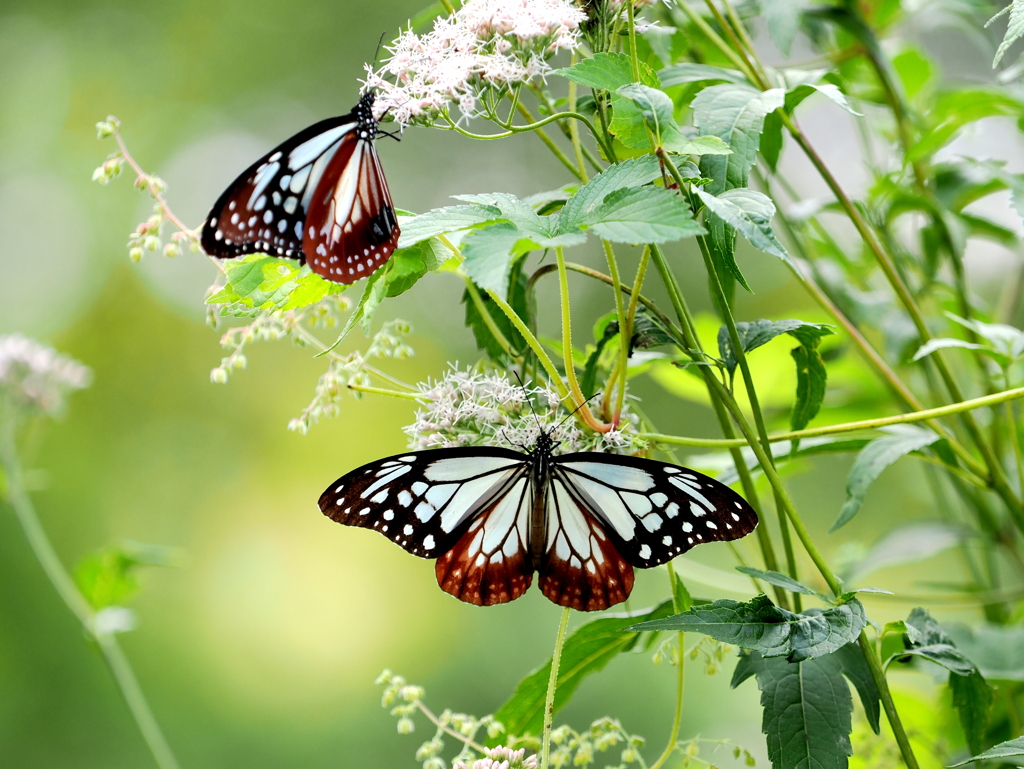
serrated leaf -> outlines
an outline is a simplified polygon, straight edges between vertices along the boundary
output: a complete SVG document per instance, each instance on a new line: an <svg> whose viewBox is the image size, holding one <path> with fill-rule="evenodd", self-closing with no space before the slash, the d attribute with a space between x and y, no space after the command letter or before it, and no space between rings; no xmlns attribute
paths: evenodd
<svg viewBox="0 0 1024 769"><path fill-rule="evenodd" d="M658 145L673 151L687 142L674 118L674 104L669 96L663 91L643 84L633 83L617 88L616 94L630 100L637 108L653 134Z"/></svg>
<svg viewBox="0 0 1024 769"><path fill-rule="evenodd" d="M510 222L498 222L474 231L464 237L460 249L465 258L462 267L466 274L481 288L494 291L503 297L507 294L509 274L513 259L513 247L524 238L518 227Z"/></svg>
<svg viewBox="0 0 1024 769"><path fill-rule="evenodd" d="M426 274L438 268L444 260L435 247L436 239L428 239L410 247L396 250L383 268L384 297L395 297L408 290Z"/></svg>
<svg viewBox="0 0 1024 769"><path fill-rule="evenodd" d="M401 232L397 248L406 248L432 237L465 229L502 218L501 212L495 207L476 205L446 207L432 210L411 218L399 217Z"/></svg>
<svg viewBox="0 0 1024 769"><path fill-rule="evenodd" d="M828 601L827 597L786 575L776 571L767 571L745 566L737 566L735 570L789 591L806 595L818 597L824 601Z"/></svg>
<svg viewBox="0 0 1024 769"><path fill-rule="evenodd" d="M679 194L661 188L649 186L617 190L604 198L601 204L583 217L583 223L601 237L607 240L632 244L649 243L662 243L702 234L704 230L694 219L689 207Z"/></svg>
<svg viewBox="0 0 1024 769"><path fill-rule="evenodd" d="M637 158L629 159L611 166L593 178L566 201L565 205L559 213L559 231L572 231L582 224L586 215L612 192L621 189L643 186L661 177L661 170L658 158L652 155L644 155Z"/></svg>
<svg viewBox="0 0 1024 769"><path fill-rule="evenodd" d="M631 630L668 630L702 633L720 641L759 652L766 657L785 656L792 662L820 657L855 639L867 621L862 606L856 598L845 604L824 610L811 609L801 614L795 614L776 606L763 594L745 603L724 599L667 618L634 625Z"/></svg>
<svg viewBox="0 0 1024 769"><path fill-rule="evenodd" d="M681 135L679 139L671 142L663 142L666 149L674 153L682 155L727 155L733 152L721 138L713 136L697 136L690 140Z"/></svg>
<svg viewBox="0 0 1024 769"><path fill-rule="evenodd" d="M773 320L762 319L749 322L737 322L736 327L744 353L748 353L762 346L781 334L792 334L801 329L806 329L808 333L820 336L830 335L834 333L829 325L813 323L794 319ZM728 328L724 325L719 328L717 339L720 355L729 371L733 372L738 364L732 345Z"/></svg>
<svg viewBox="0 0 1024 769"><path fill-rule="evenodd" d="M857 691L864 708L866 718L875 734L880 734L880 694L869 666L858 643L850 643L837 650L832 656L837 660L844 675L854 686Z"/></svg>
<svg viewBox="0 0 1024 769"><path fill-rule="evenodd" d="M653 610L630 616L607 617L591 621L574 630L565 640L559 667L557 686L553 705L555 713L567 704L577 688L586 677L601 670L619 654L631 650L640 637L625 631L626 627L643 618L659 616L671 611L671 601L666 601ZM552 666L550 661L522 680L517 686L511 698L496 711L493 717L505 727L505 734L521 736L525 734L540 735L543 724L544 704Z"/></svg>
<svg viewBox="0 0 1024 769"><path fill-rule="evenodd" d="M917 632L916 638L912 639L909 635L905 637L906 650L892 656L897 659L906 655L919 656L937 664L954 674L961 676L970 676L977 673L977 668L969 658L955 647L952 639L939 624L925 609L918 607L911 612L906 621L906 626L914 628Z"/></svg>
<svg viewBox="0 0 1024 769"><path fill-rule="evenodd" d="M791 266L794 266L786 250L777 239L771 227L771 220L775 213L775 207L770 198L759 192L745 188L729 189L715 196L698 187L694 187L694 191L708 209L723 221L742 235L757 249L781 259Z"/></svg>
<svg viewBox="0 0 1024 769"><path fill-rule="evenodd" d="M638 106L628 99L619 94L616 89L612 94L611 100L612 112L612 119L609 125L609 131L624 145L632 149L651 149L643 117ZM661 88L661 84L657 74L647 64L640 62L640 84L655 89ZM632 76L629 82L633 82Z"/></svg>
<svg viewBox="0 0 1024 769"><path fill-rule="evenodd" d="M734 152L729 156L702 156L700 167L703 175L714 180L707 191L717 194L731 188L746 187L749 171L755 160L765 116L784 104L785 91L777 88L762 92L748 85L727 84L707 87L693 99L694 124L701 134L717 136L725 141Z"/></svg>
<svg viewBox="0 0 1024 769"><path fill-rule="evenodd" d="M975 664L986 679L1024 682L1024 626L1020 625L1009 626L986 623L978 623L970 627L962 626L954 626L948 629L948 633L953 639L957 648L961 649Z"/></svg>
<svg viewBox="0 0 1024 769"><path fill-rule="evenodd" d="M827 384L827 369L818 348L820 337L816 336L800 337L800 329L793 334L801 339L802 345L791 350L797 372L797 387L795 400L790 420L791 430L803 430L818 413L825 396Z"/></svg>
<svg viewBox="0 0 1024 769"><path fill-rule="evenodd" d="M472 331L478 348L484 351L496 363L503 365L508 364L508 356L493 334L481 313L480 309L470 295L467 288L463 295L462 301L465 306L465 325ZM516 350L525 348L525 342L518 330L514 328L506 315L485 292L478 292L484 309L505 338ZM509 278L508 302L520 317L526 317L528 313L528 298L526 292L527 279L522 270L522 259L513 264Z"/></svg>
<svg viewBox="0 0 1024 769"><path fill-rule="evenodd" d="M971 757L963 761L950 765L950 769L954 769L976 761L980 761L1001 759L1019 757L1024 756L1024 735L1001 743L988 750Z"/></svg>
<svg viewBox="0 0 1024 769"><path fill-rule="evenodd" d="M850 738L853 702L839 662L834 654L794 664L781 659L767 659L753 651L742 667L743 676L756 675L763 710L762 731L766 734L768 755L774 769L846 769L852 751ZM738 683L734 674L734 687Z"/></svg>
<svg viewBox="0 0 1024 769"><path fill-rule="evenodd" d="M555 70L550 74L559 75L586 87L614 92L621 86L637 82L633 75L632 60L627 54L616 52L599 52L590 58L579 61L573 67ZM646 63L640 62L641 70L641 82L657 85L657 77Z"/></svg>
<svg viewBox="0 0 1024 769"><path fill-rule="evenodd" d="M686 62L666 67L658 72L663 87L667 88L673 86L696 82L723 81L739 84L747 84L747 79L741 72L734 70L703 64Z"/></svg>
<svg viewBox="0 0 1024 769"><path fill-rule="evenodd" d="M847 500L829 531L835 531L850 521L858 512L871 485L881 474L884 470L909 453L920 450L935 443L939 438L938 434L930 430L910 425L897 425L884 429L891 434L871 442L860 452L851 470L847 485Z"/></svg>
<svg viewBox="0 0 1024 769"><path fill-rule="evenodd" d="M1011 0L1011 2L986 22L986 28L999 18L1008 13L1009 17L1006 32L994 56L992 65L993 69L997 66L1003 56L1013 43L1024 36L1024 0Z"/></svg>

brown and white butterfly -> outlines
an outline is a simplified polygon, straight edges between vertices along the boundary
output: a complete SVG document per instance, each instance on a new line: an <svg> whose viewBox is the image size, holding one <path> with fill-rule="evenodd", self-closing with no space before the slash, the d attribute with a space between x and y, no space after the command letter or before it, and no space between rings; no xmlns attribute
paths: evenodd
<svg viewBox="0 0 1024 769"><path fill-rule="evenodd" d="M348 284L369 275L386 262L396 247L400 233L394 208L373 142L382 133L373 114L374 92L368 90L349 114L315 123L282 143L241 174L217 200L203 226L201 241L204 250L213 257L232 258L254 253L297 259L328 280Z"/></svg>
<svg viewBox="0 0 1024 769"><path fill-rule="evenodd" d="M338 523L377 530L412 554L437 560L435 571L441 589L470 604L489 605L511 601L525 593L537 571L541 592L556 604L586 611L602 610L627 599L634 584L633 567L649 568L666 562L701 543L739 539L757 526L757 514L743 498L720 482L686 468L648 459L592 452L555 455L551 435L542 431L534 447L527 453L496 447L435 449L397 455L362 466L338 479L319 498L322 512Z"/></svg>

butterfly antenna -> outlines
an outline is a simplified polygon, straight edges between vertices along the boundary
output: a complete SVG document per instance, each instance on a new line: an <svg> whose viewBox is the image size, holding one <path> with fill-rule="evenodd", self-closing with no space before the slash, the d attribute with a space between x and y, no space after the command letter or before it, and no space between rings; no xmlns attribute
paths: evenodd
<svg viewBox="0 0 1024 769"><path fill-rule="evenodd" d="M379 53L382 46L383 40L387 33L387 30L383 30L381 34L376 48L374 58L373 60L375 69L378 62Z"/></svg>
<svg viewBox="0 0 1024 769"><path fill-rule="evenodd" d="M520 387L523 391L527 402L533 415L539 432L544 432L538 415L529 396L529 393L518 372L513 369L513 373L519 383Z"/></svg>
<svg viewBox="0 0 1024 769"><path fill-rule="evenodd" d="M559 427L572 417L586 405L592 400L596 398L601 393L595 393L578 406L569 414L558 423Z"/></svg>

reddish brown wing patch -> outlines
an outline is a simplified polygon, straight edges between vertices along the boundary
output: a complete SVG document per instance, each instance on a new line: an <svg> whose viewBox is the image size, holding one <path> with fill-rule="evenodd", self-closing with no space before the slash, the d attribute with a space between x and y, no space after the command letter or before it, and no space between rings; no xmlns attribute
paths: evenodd
<svg viewBox="0 0 1024 769"><path fill-rule="evenodd" d="M329 163L311 201L305 223L303 250L312 270L328 280L348 284L371 274L386 262L396 248L400 232L386 183L371 141L353 133L351 141L344 142Z"/></svg>
<svg viewBox="0 0 1024 769"><path fill-rule="evenodd" d="M438 558L435 569L438 584L444 591L465 602L483 606L509 602L523 595L531 585L533 568L529 560L526 538L528 513L531 500L530 485L525 475L511 489L470 521L456 544Z"/></svg>
<svg viewBox="0 0 1024 769"><path fill-rule="evenodd" d="M561 481L552 479L548 495L548 533L545 560L539 569L539 586L544 595L556 604L584 611L599 611L624 601L628 598L634 583L633 567L620 555L618 548L592 513L575 501Z"/></svg>

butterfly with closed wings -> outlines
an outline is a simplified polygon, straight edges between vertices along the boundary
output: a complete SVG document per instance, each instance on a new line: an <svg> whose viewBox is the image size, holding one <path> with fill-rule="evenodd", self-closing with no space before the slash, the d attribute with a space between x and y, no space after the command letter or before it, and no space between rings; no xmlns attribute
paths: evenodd
<svg viewBox="0 0 1024 769"><path fill-rule="evenodd" d="M366 91L349 114L318 122L286 140L243 172L220 196L202 227L201 244L208 255L220 258L233 258L253 253L297 259L327 280L347 285L368 276L385 263L396 248L400 232L393 205L373 142L382 133L373 114L374 91Z"/></svg>
<svg viewBox="0 0 1024 769"><path fill-rule="evenodd" d="M722 483L684 467L648 459L597 452L579 452L557 455L550 431L541 431L534 446L525 452L498 447L442 448L400 454L364 465L339 478L320 496L319 508L335 522L377 530L415 556L437 559L435 573L441 589L476 606L511 602L526 592L536 570L542 594L557 604L587 611L603 610L628 598L634 583L633 567L648 568L662 564L701 543L739 539L757 526L757 514L743 498Z"/></svg>

